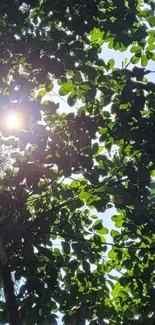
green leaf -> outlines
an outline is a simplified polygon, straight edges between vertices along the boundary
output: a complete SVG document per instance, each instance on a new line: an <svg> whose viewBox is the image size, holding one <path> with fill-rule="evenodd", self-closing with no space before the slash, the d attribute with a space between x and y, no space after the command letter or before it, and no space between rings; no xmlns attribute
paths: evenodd
<svg viewBox="0 0 155 325"><path fill-rule="evenodd" d="M77 98L77 96L75 96L69 95L68 99L67 100L68 105L71 107L72 107L76 104Z"/></svg>
<svg viewBox="0 0 155 325"><path fill-rule="evenodd" d="M141 57L141 65L144 67L146 67L148 63L148 60L146 55L144 53Z"/></svg>
<svg viewBox="0 0 155 325"><path fill-rule="evenodd" d="M117 253L114 249L113 247L108 254L108 257L113 259L114 257L114 259L117 258Z"/></svg>
<svg viewBox="0 0 155 325"><path fill-rule="evenodd" d="M97 220L92 226L93 229L96 230L101 230L103 228L102 221L103 220Z"/></svg>
<svg viewBox="0 0 155 325"><path fill-rule="evenodd" d="M74 271L78 269L79 264L77 260L75 259L71 261L70 261L68 265L71 270Z"/></svg>
<svg viewBox="0 0 155 325"><path fill-rule="evenodd" d="M136 64L140 61L140 57L134 56L130 59L130 61L132 64Z"/></svg>
<svg viewBox="0 0 155 325"><path fill-rule="evenodd" d="M119 281L122 287L123 285L123 287L129 284L131 280L130 279L129 277L122 277Z"/></svg>
<svg viewBox="0 0 155 325"><path fill-rule="evenodd" d="M115 215L111 217L112 221L117 222L118 222L122 221L123 217L123 214L118 214L120 215Z"/></svg>
<svg viewBox="0 0 155 325"><path fill-rule="evenodd" d="M74 200L73 202L69 203L70 210L73 211L78 208L79 208L83 207L84 203L83 201L78 198L79 199Z"/></svg>
<svg viewBox="0 0 155 325"><path fill-rule="evenodd" d="M63 252L68 255L69 253L70 255L70 245L66 242L62 242L61 245L62 243Z"/></svg>
<svg viewBox="0 0 155 325"><path fill-rule="evenodd" d="M84 260L83 262L82 260L82 266L84 271L86 272L90 272L90 263L88 263L88 262Z"/></svg>
<svg viewBox="0 0 155 325"><path fill-rule="evenodd" d="M17 160L21 160L22 158L22 154L18 152L15 152L11 153L11 158Z"/></svg>
<svg viewBox="0 0 155 325"><path fill-rule="evenodd" d="M91 205L99 212L105 212L106 208L107 200L101 199L97 199L99 200L95 200L91 202ZM91 178L92 183L93 183L93 179Z"/></svg>
<svg viewBox="0 0 155 325"><path fill-rule="evenodd" d="M36 98L36 91L35 90L31 90L30 94L33 100L34 99Z"/></svg>
<svg viewBox="0 0 155 325"><path fill-rule="evenodd" d="M155 43L155 36L151 35L148 39L148 44L152 44Z"/></svg>
<svg viewBox="0 0 155 325"><path fill-rule="evenodd" d="M107 228L103 227L102 220L97 220L92 226L92 228L98 232L100 234L108 234L109 232L109 230Z"/></svg>
<svg viewBox="0 0 155 325"><path fill-rule="evenodd" d="M100 37L101 39L103 35L103 31L99 30L101 29L96 28L95 27L91 33L91 42L95 42L99 41Z"/></svg>
<svg viewBox="0 0 155 325"><path fill-rule="evenodd" d="M147 49L145 50L150 51L155 50L155 44L151 44L145 48Z"/></svg>
<svg viewBox="0 0 155 325"><path fill-rule="evenodd" d="M44 89L40 89L42 90L38 91L37 95L41 97L44 97L46 94L46 90Z"/></svg>
<svg viewBox="0 0 155 325"><path fill-rule="evenodd" d="M105 235L109 233L109 231L106 227L102 227L102 229L99 229L97 232L100 234Z"/></svg>
<svg viewBox="0 0 155 325"><path fill-rule="evenodd" d="M39 316L42 316L43 310L42 308L39 308Z"/></svg>
<svg viewBox="0 0 155 325"><path fill-rule="evenodd" d="M126 58L123 60L124 66L126 66L128 62L128 58Z"/></svg>
<svg viewBox="0 0 155 325"><path fill-rule="evenodd" d="M65 83L59 90L59 95L61 96L65 96L69 94L67 93L70 93L73 89L73 85L70 83Z"/></svg>
<svg viewBox="0 0 155 325"><path fill-rule="evenodd" d="M150 26L153 27L155 26L155 17L150 17L148 21L149 21Z"/></svg>
<svg viewBox="0 0 155 325"><path fill-rule="evenodd" d="M110 70L114 67L115 63L114 59L110 59L107 64L108 70Z"/></svg>
<svg viewBox="0 0 155 325"><path fill-rule="evenodd" d="M80 72L76 72L74 76L73 75L73 80L75 83L79 83L82 82L82 77Z"/></svg>
<svg viewBox="0 0 155 325"><path fill-rule="evenodd" d="M142 48L139 46L132 46L130 50L131 53L135 53L141 50Z"/></svg>
<svg viewBox="0 0 155 325"><path fill-rule="evenodd" d="M117 231L112 229L110 233L112 237L113 238L120 235L121 234Z"/></svg>
<svg viewBox="0 0 155 325"><path fill-rule="evenodd" d="M52 91L52 90L54 87L54 85L52 81L51 80L47 80L45 84L45 88L46 92L48 92Z"/></svg>
<svg viewBox="0 0 155 325"><path fill-rule="evenodd" d="M95 157L99 155L99 154L103 152L104 148L104 146L99 146L97 151L95 155L93 156Z"/></svg>

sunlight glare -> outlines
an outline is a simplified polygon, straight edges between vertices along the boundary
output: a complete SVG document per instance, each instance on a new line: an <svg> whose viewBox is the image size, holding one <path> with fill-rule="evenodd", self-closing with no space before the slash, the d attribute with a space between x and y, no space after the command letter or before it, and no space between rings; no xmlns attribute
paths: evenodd
<svg viewBox="0 0 155 325"><path fill-rule="evenodd" d="M7 127L11 129L19 129L21 126L21 119L19 115L15 113L14 114L10 114L7 118Z"/></svg>

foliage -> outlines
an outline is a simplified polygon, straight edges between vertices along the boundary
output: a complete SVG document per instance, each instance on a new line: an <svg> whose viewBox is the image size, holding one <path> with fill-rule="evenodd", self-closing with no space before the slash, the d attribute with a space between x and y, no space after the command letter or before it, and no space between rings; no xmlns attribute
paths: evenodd
<svg viewBox="0 0 155 325"><path fill-rule="evenodd" d="M149 60L155 60L154 1L119 1L101 1L97 0L69 1L32 0L11 2L7 0L1 5L0 30L0 63L1 67L0 92L1 135L3 144L11 148L13 165L0 180L0 270L5 299L0 301L0 323L5 324L9 321L11 325L23 324L57 325L57 311L63 313L63 325L84 325L86 320L92 325L117 324L154 324L154 275L155 267L154 254L155 224L154 220L155 204L155 186L154 182L155 168L155 146L154 142L155 130L155 84L147 80L147 76L151 71L145 69ZM132 54L131 63L135 64L132 70L125 60L121 69L116 69L114 60L110 59L106 62L99 57L104 43L111 49L124 52L129 46ZM54 102L51 96L56 80L59 88L59 96L67 96L68 105L75 108L75 113L59 113L59 104ZM115 227L111 231L112 242L107 242L106 235L110 232L104 225L104 220L99 218L97 212L104 212L114 206L118 213L112 216ZM6 113L19 111L23 118L22 130L7 130L5 123ZM18 284L18 290L13 291L13 281ZM142 67L135 66L139 61ZM60 247L55 246L59 239ZM93 208L97 211L94 216Z"/></svg>

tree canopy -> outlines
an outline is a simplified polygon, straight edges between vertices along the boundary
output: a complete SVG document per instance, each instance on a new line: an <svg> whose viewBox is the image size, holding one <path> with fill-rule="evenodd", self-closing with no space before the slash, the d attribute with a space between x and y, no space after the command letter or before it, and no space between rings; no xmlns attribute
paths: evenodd
<svg viewBox="0 0 155 325"><path fill-rule="evenodd" d="M0 118L1 146L10 152L9 166L2 167L3 172L0 178L0 268L2 296L0 302L0 324L21 325L57 325L58 319L57 312L62 313L62 325L111 325L120 324L124 325L155 324L155 318L155 170L155 83L149 80L150 71L147 67L149 61L155 61L155 4L153 0L101 0L63 0L29 0L21 1L1 0L0 17ZM103 44L119 52L125 52L128 48L132 55L131 59L122 61L122 68L116 68L112 56L107 62L101 54ZM17 114L21 121L20 127L8 128L6 120L9 115ZM104 224L107 210L115 207L116 212L112 217L113 229L107 229ZM65 98L72 112L61 113L59 109L59 97ZM52 96L56 84L58 89L57 97ZM111 234L111 241L107 243L106 234ZM100 213L105 213L102 219Z"/></svg>

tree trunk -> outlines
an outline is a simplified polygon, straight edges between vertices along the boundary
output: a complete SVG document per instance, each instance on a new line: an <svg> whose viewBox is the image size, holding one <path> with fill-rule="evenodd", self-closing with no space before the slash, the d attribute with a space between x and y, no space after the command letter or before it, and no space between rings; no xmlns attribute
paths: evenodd
<svg viewBox="0 0 155 325"><path fill-rule="evenodd" d="M12 280L11 273L9 268L7 255L3 248L2 242L0 237L0 273L2 281L3 288L5 299L8 317L9 325L20 325L18 309L18 307L16 302L16 298L14 290L14 284Z"/></svg>

